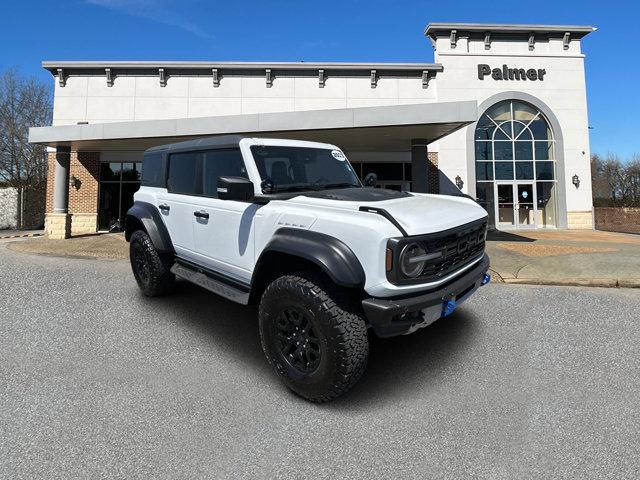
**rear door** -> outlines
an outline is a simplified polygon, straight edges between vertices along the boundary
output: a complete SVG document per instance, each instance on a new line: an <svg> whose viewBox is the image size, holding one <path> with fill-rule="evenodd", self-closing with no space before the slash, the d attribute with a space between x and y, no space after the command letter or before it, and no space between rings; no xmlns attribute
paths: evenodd
<svg viewBox="0 0 640 480"><path fill-rule="evenodd" d="M205 155L201 152L171 153L168 159L167 190L157 195L158 207L167 227L177 255L184 258L194 260L196 256L193 226L194 226L194 213L198 208L196 201L202 193L201 170L201 159Z"/></svg>
<svg viewBox="0 0 640 480"><path fill-rule="evenodd" d="M253 203L219 199L217 195L217 181L219 176L231 176L248 178L246 167L239 149L220 149L205 152L202 164L203 187L202 196L198 199L199 215L195 217L194 228L195 245L202 264L214 270L237 279L246 281L250 280L254 259L254 217L259 207Z"/></svg>

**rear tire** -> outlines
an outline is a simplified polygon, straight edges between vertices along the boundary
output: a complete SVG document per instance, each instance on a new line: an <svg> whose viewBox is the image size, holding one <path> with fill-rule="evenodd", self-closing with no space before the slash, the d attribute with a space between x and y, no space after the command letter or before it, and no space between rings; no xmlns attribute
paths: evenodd
<svg viewBox="0 0 640 480"><path fill-rule="evenodd" d="M133 273L138 284L144 295L151 297L163 295L172 291L175 285L175 277L170 271L173 261L173 256L159 253L155 248L149 236L143 230L137 230L132 235L130 241L130 260Z"/></svg>
<svg viewBox="0 0 640 480"><path fill-rule="evenodd" d="M311 272L302 272L280 277L273 281L264 292L259 305L259 326L262 346L267 359L287 386L298 395L314 402L324 402L334 399L349 390L362 376L367 364L369 347L365 321L355 305L351 305L343 290L321 275Z"/></svg>

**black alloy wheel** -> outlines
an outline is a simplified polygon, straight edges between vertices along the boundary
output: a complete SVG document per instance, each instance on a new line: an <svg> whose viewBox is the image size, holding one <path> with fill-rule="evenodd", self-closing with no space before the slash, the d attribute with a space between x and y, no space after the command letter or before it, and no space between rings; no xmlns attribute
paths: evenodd
<svg viewBox="0 0 640 480"><path fill-rule="evenodd" d="M175 282L175 277L170 270L174 260L173 255L165 253L161 254L156 250L150 238L147 233L141 230L137 230L131 235L130 242L130 261L132 270L137 283L144 294L151 297L162 295L168 293L173 289Z"/></svg>
<svg viewBox="0 0 640 480"><path fill-rule="evenodd" d="M321 355L320 342L315 332L311 323L300 309L293 307L289 307L282 310L275 319L274 323L276 339L280 353L285 361L292 367L306 374L311 373L317 369L321 360Z"/></svg>
<svg viewBox="0 0 640 480"><path fill-rule="evenodd" d="M139 278L144 283L148 282L149 276L149 264L143 248L141 244L137 243L132 245L131 258L133 264L133 268L135 273Z"/></svg>

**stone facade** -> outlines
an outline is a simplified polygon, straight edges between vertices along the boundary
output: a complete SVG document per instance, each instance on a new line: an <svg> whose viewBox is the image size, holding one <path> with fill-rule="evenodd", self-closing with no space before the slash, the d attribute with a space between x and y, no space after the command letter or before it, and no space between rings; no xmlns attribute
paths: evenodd
<svg viewBox="0 0 640 480"><path fill-rule="evenodd" d="M598 207L594 209L595 211L595 228L601 230L627 233L640 234L640 208L610 208Z"/></svg>
<svg viewBox="0 0 640 480"><path fill-rule="evenodd" d="M594 229L593 212L591 211L568 211L567 214L568 225L567 225L569 229Z"/></svg>
<svg viewBox="0 0 640 480"><path fill-rule="evenodd" d="M71 215L71 235L77 235L88 234L97 232L97 215L92 213L75 213Z"/></svg>
<svg viewBox="0 0 640 480"><path fill-rule="evenodd" d="M45 233L49 239L65 239L71 237L71 215L67 214L47 213L45 220Z"/></svg>

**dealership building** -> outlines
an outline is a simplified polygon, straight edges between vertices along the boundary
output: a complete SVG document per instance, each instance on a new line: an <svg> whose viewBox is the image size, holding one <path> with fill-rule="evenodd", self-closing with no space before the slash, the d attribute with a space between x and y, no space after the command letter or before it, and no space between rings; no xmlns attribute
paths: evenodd
<svg viewBox="0 0 640 480"><path fill-rule="evenodd" d="M42 66L53 74L55 85L53 125L30 129L30 142L49 146L46 229L51 238L118 228L139 186L143 150L156 145L207 136L232 134L310 140L333 143L343 149L359 174L377 173L379 187L441 194L464 193L471 195L488 211L492 226L499 229L593 228L587 100L581 39L596 29L589 26L429 23L424 33L434 49L434 63L183 62L161 61L45 61Z"/></svg>

